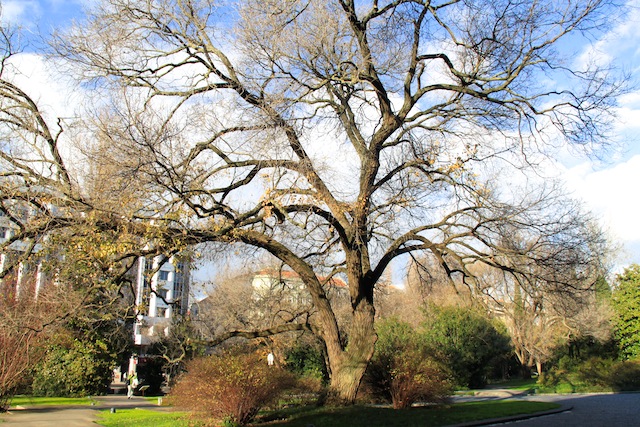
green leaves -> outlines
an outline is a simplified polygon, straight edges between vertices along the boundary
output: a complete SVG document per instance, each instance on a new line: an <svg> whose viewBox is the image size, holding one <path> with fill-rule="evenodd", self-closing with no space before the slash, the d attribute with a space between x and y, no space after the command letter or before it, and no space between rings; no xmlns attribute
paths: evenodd
<svg viewBox="0 0 640 427"><path fill-rule="evenodd" d="M616 337L618 340L623 359L630 360L640 358L640 265L634 264L625 270L622 274L617 277L617 287L614 291L612 297L612 305L616 313L614 317L614 323L616 330Z"/></svg>
<svg viewBox="0 0 640 427"><path fill-rule="evenodd" d="M36 367L32 386L34 395L51 396L83 396L101 394L105 392L111 379L112 368L115 363L115 356L108 351L106 343L102 341L81 341L77 339L70 340L68 336L58 336L59 342L50 346L42 363Z"/></svg>
<svg viewBox="0 0 640 427"><path fill-rule="evenodd" d="M494 361L511 353L510 340L506 334L500 332L486 317L470 309L451 307L431 307L426 315L426 319L422 326L421 338L431 347L440 351L449 364L459 385L465 387L476 387L483 386Z"/></svg>

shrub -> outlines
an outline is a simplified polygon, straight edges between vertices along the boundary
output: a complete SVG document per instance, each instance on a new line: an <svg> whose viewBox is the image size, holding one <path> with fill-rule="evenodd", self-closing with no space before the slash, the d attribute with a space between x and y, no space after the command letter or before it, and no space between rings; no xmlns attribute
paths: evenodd
<svg viewBox="0 0 640 427"><path fill-rule="evenodd" d="M292 372L301 377L313 378L326 383L328 380L328 375L323 354L317 347L307 344L297 345L287 350L285 357L287 370Z"/></svg>
<svg viewBox="0 0 640 427"><path fill-rule="evenodd" d="M442 352L452 372L457 385L461 387L478 388L485 386L491 372L497 371L496 366L507 360L512 353L510 339L505 330L501 330L481 313L467 308L447 307L430 307L426 313L426 319L421 328L421 337L430 347L435 348Z"/></svg>
<svg viewBox="0 0 640 427"><path fill-rule="evenodd" d="M542 390L553 391L560 393L585 392L604 391L615 389L612 384L611 377L612 368L615 367L613 360L607 358L593 357L582 361L573 359L566 357L562 357L558 362L557 366L549 370L541 382Z"/></svg>
<svg viewBox="0 0 640 427"><path fill-rule="evenodd" d="M112 377L112 368L116 357L108 352L107 346L103 341L86 342L66 337L58 337L59 342L49 347L43 361L35 367L32 388L33 394L39 396L82 396L104 394L107 390Z"/></svg>
<svg viewBox="0 0 640 427"><path fill-rule="evenodd" d="M179 407L212 417L216 422L223 422L227 425L244 425L252 420L261 408L277 400L282 393L296 383L292 374L274 366L268 366L263 357L256 353L227 353L194 359L187 366L187 372L180 378L171 392L171 400Z"/></svg>
<svg viewBox="0 0 640 427"><path fill-rule="evenodd" d="M609 374L609 381L613 390L618 391L629 391L640 390L640 363L639 359L634 361L624 361L614 364L611 368Z"/></svg>
<svg viewBox="0 0 640 427"><path fill-rule="evenodd" d="M0 413L6 411L15 392L19 387L24 385L27 374L32 367L33 360L38 357L39 338L33 331L27 330L21 333L17 331L6 328L0 331Z"/></svg>
<svg viewBox="0 0 640 427"><path fill-rule="evenodd" d="M432 402L444 401L451 393L452 389L445 369L429 353L429 349L420 341L417 333L407 324L391 319L381 321L377 326L378 338L375 352L365 375L366 389L374 396L393 403L393 407L397 409L410 407L414 403L419 401Z"/></svg>
<svg viewBox="0 0 640 427"><path fill-rule="evenodd" d="M592 357L577 365L576 370L576 375L580 383L584 384L591 389L606 389L610 387L609 380L609 373L613 364L613 361L609 359L605 359L598 357Z"/></svg>

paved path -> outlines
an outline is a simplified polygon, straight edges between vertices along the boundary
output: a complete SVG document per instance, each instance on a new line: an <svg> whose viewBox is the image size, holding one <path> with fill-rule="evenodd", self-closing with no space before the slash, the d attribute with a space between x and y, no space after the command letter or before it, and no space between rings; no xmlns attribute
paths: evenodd
<svg viewBox="0 0 640 427"><path fill-rule="evenodd" d="M620 393L618 394L585 394L563 395L542 395L529 397L525 399L559 403L572 409L562 413L502 424L517 427L553 427L557 426L566 427L627 427L640 426L640 393Z"/></svg>
<svg viewBox="0 0 640 427"><path fill-rule="evenodd" d="M544 416L536 416L528 419L495 423L469 423L464 425L480 425L528 427L640 427L640 393L602 393L559 395L555 394L541 395L530 395L509 390L481 390L474 396L460 396L453 399L457 402L483 400L519 399L526 400L541 401L558 403L562 405L562 412Z"/></svg>
<svg viewBox="0 0 640 427"><path fill-rule="evenodd" d="M115 408L132 408L137 407L141 408L160 409L158 406L140 397L135 397L129 400L124 396L117 396L109 395L95 398L97 402L95 406L84 406L26 407L23 409L12 409L8 413L0 415L0 427L50 427L58 424L62 427L96 427L95 421L97 418L96 410Z"/></svg>

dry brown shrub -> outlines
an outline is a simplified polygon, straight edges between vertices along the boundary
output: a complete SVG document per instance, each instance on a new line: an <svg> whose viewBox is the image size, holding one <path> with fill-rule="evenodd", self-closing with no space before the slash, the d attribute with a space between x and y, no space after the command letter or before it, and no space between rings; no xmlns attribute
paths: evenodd
<svg viewBox="0 0 640 427"><path fill-rule="evenodd" d="M222 354L195 359L187 365L187 372L179 380L171 392L171 398L176 406L192 411L198 416L210 418L215 422L227 425L244 425L254 419L260 409L276 401L283 392L293 387L295 383L293 375L275 366L268 366L266 361L257 352L237 354L226 352Z"/></svg>

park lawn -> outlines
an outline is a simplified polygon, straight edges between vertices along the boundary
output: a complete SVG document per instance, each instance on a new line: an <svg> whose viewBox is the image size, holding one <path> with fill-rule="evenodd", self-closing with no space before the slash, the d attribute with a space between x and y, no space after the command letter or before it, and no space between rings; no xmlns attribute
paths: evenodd
<svg viewBox="0 0 640 427"><path fill-rule="evenodd" d="M559 408L558 404L542 402L510 401L481 401L434 407L419 407L403 410L395 410L391 408L357 406L342 408L326 408L307 414L298 414L285 421L270 423L270 425L292 427L307 427L310 423L317 427L405 427L442 426L465 422L516 415L532 413Z"/></svg>
<svg viewBox="0 0 640 427"><path fill-rule="evenodd" d="M494 383L488 386L489 389L495 388L524 391L538 388L537 378L531 378L527 379L513 379L501 382Z"/></svg>
<svg viewBox="0 0 640 427"><path fill-rule="evenodd" d="M74 405L85 405L89 406L94 400L90 397L80 397L76 398L60 397L38 397L32 396L20 395L18 396L14 396L11 401L11 406L51 406Z"/></svg>
<svg viewBox="0 0 640 427"><path fill-rule="evenodd" d="M183 412L162 412L151 410L134 408L132 409L118 409L114 414L107 410L101 411L98 416L98 424L105 427L129 427L133 426L140 427L185 427L194 425L193 420L189 418L187 413Z"/></svg>
<svg viewBox="0 0 640 427"><path fill-rule="evenodd" d="M434 407L420 407L403 410L395 410L390 408L363 406L357 406L333 408L316 408L305 410L296 407L292 410L269 414L267 418L272 420L268 422L256 422L252 426L268 426L305 427L311 424L317 427L382 427L441 426L470 421L532 413L558 408L560 405L552 403L519 401L483 401ZM114 414L104 411L100 414L99 424L106 427L123 427L133 425L140 427L188 426L191 420L187 419L184 413L171 413L140 409L120 410ZM288 418L284 420L273 420L279 416Z"/></svg>

